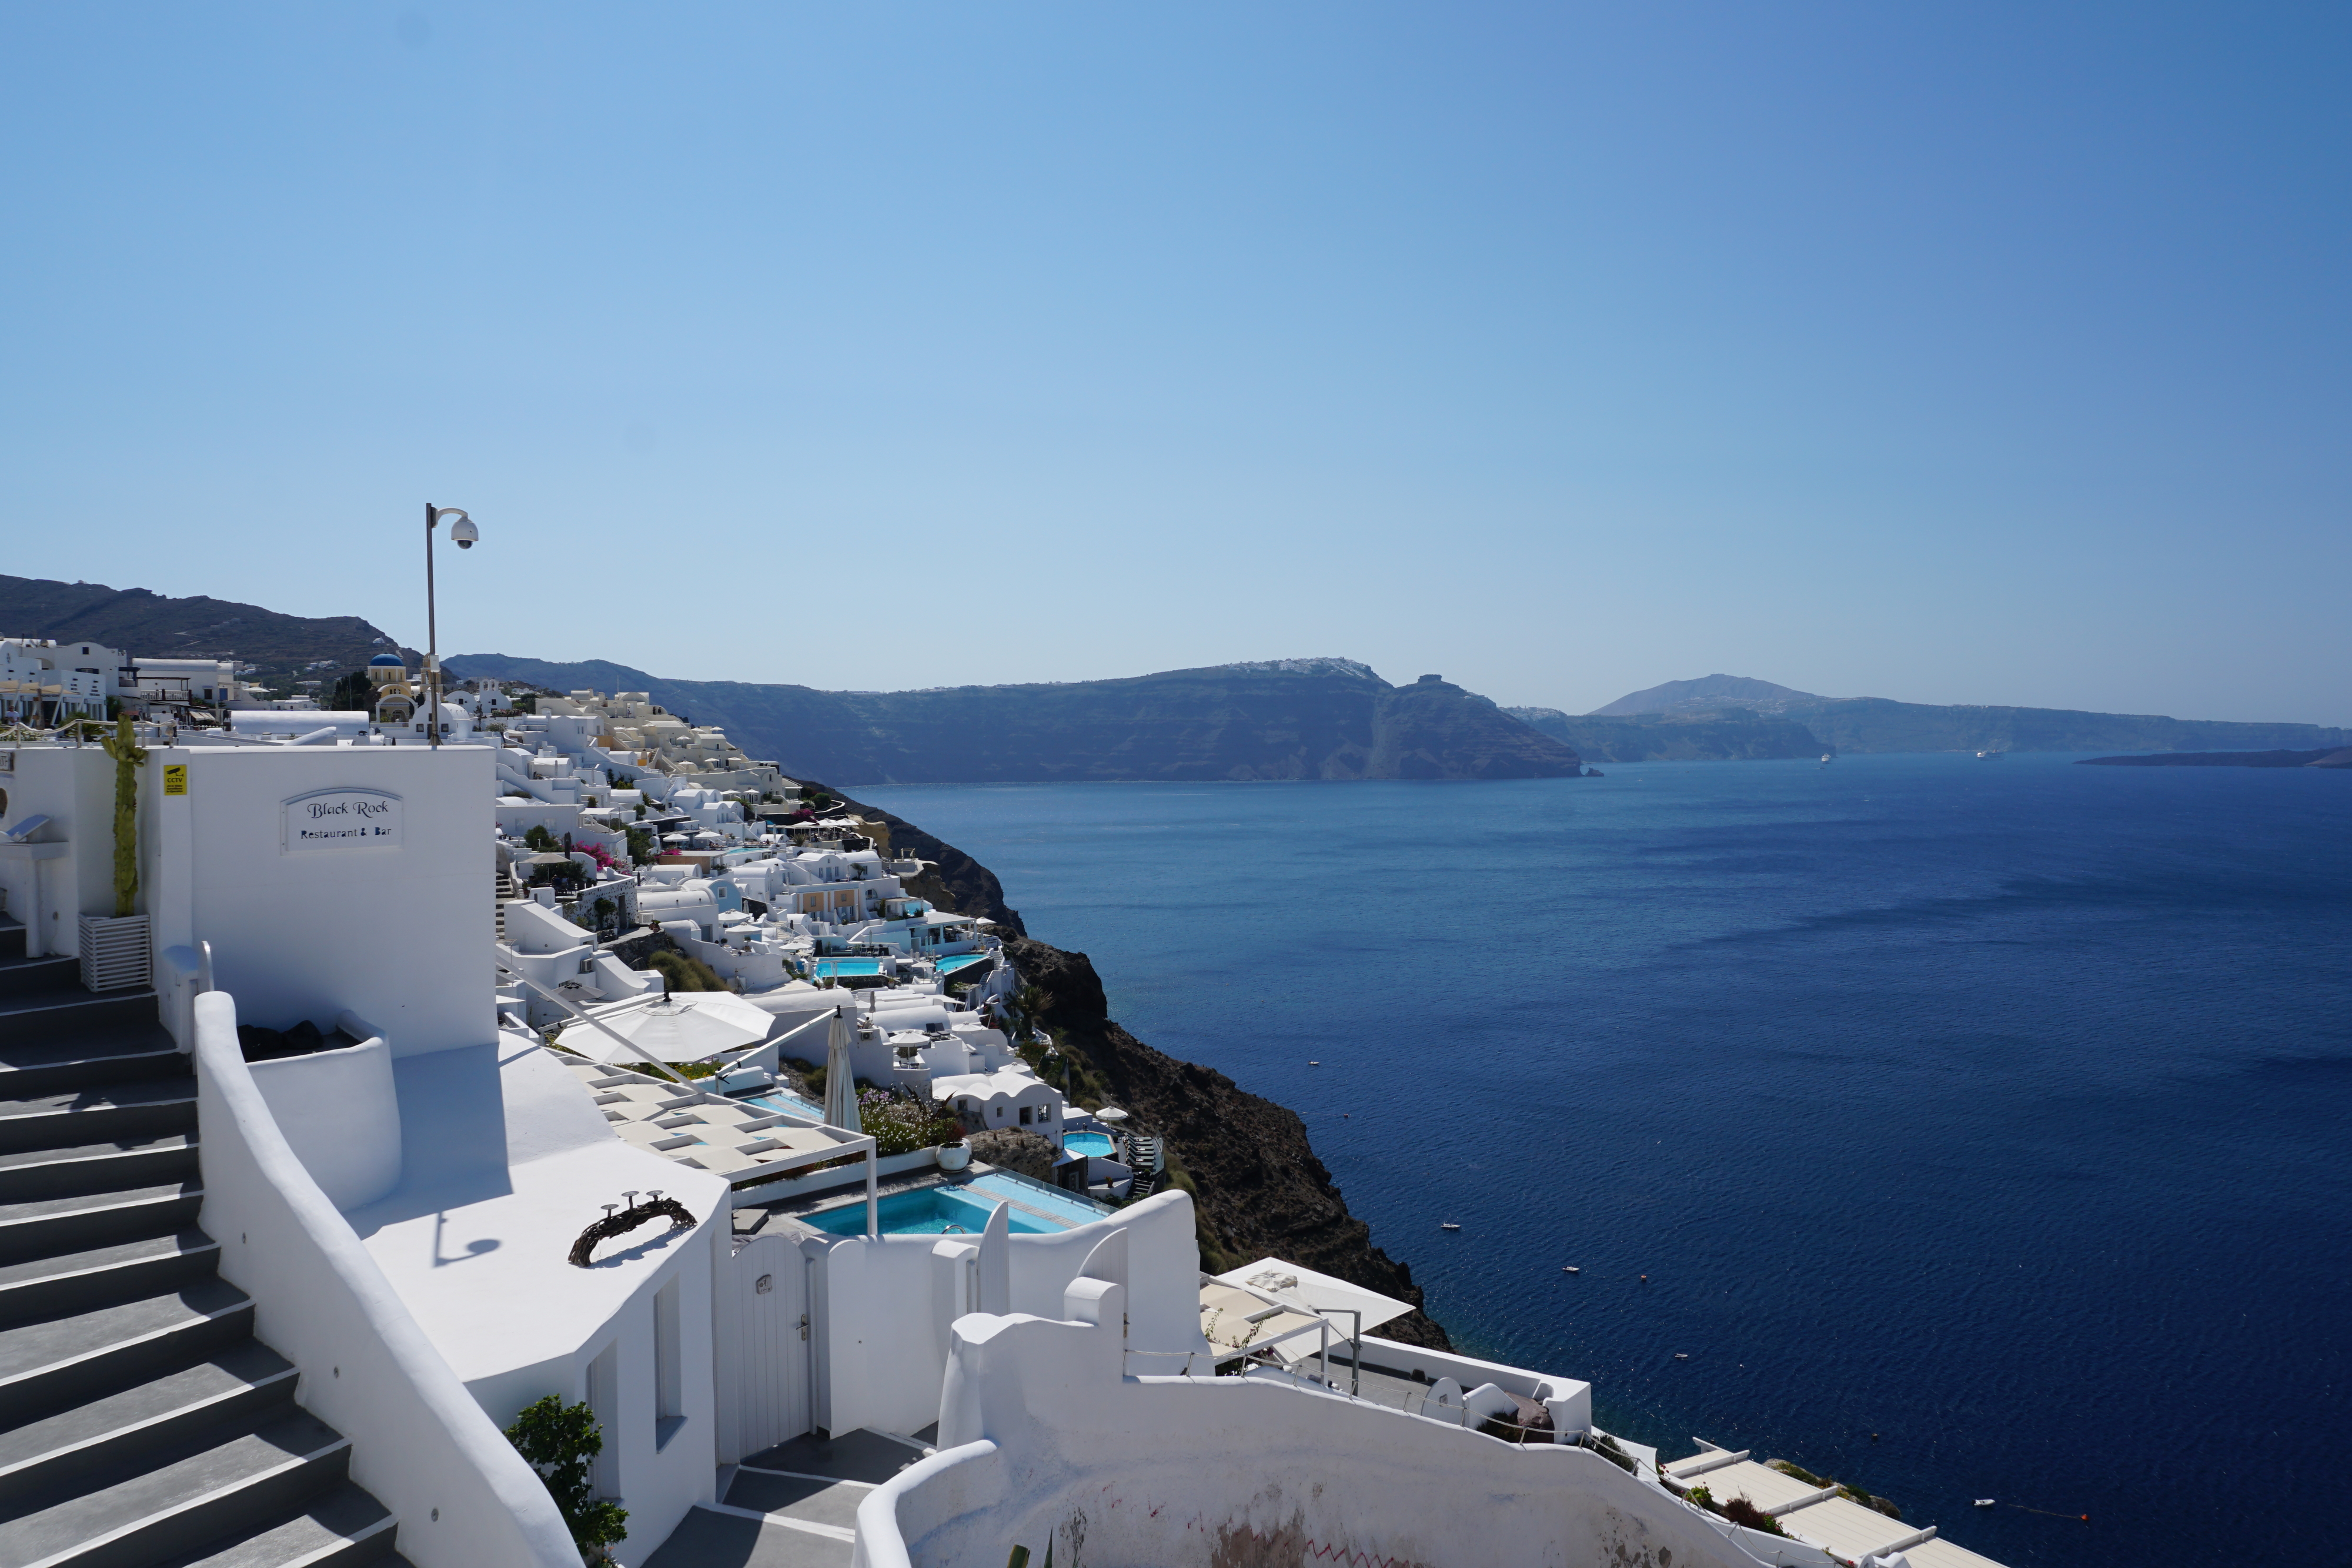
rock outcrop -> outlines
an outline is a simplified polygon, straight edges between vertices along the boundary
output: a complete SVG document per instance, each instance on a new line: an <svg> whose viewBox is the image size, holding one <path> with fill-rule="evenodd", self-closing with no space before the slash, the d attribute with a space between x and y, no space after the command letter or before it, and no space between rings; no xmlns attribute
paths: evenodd
<svg viewBox="0 0 2352 1568"><path fill-rule="evenodd" d="M1381 1329L1384 1337L1450 1350L1444 1329L1419 1309L1423 1297L1408 1269L1371 1242L1368 1225L1351 1216L1296 1113L1240 1088L1223 1073L1171 1057L1140 1041L1110 1018L1101 981L1087 956L1024 937L1020 915L1005 904L999 880L980 862L899 817L843 797L886 844L940 862L919 887L940 906L992 918L1024 982L1035 986L1045 998L1042 1022L1062 1049L1070 1053L1081 1077L1165 1140L1174 1170L1194 1196L1204 1264L1215 1271L1272 1254L1414 1304L1416 1312Z"/></svg>
<svg viewBox="0 0 2352 1568"><path fill-rule="evenodd" d="M1043 1022L1060 1048L1144 1128L1160 1134L1193 1192L1204 1266L1214 1272L1271 1254L1413 1304L1417 1311L1380 1329L1383 1337L1450 1350L1444 1330L1419 1309L1423 1299L1408 1269L1371 1242L1368 1225L1351 1215L1296 1113L1240 1088L1221 1071L1175 1059L1146 1045L1108 1017L1101 981L1087 956L1024 938L1007 944L1024 979L1045 994Z"/></svg>

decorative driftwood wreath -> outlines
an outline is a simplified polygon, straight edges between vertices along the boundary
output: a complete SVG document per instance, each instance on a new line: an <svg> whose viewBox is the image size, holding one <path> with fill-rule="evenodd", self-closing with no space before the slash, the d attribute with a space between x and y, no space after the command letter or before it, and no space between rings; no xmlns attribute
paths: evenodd
<svg viewBox="0 0 2352 1568"><path fill-rule="evenodd" d="M692 1228L698 1221L677 1198L663 1197L656 1190L649 1195L649 1201L641 1205L635 1201L635 1194L626 1194L630 1200L628 1207L617 1212L609 1212L603 1218L588 1226L574 1242L567 1258L571 1265L585 1269L592 1266L591 1254L597 1242L626 1233L660 1215L672 1219L671 1232Z"/></svg>

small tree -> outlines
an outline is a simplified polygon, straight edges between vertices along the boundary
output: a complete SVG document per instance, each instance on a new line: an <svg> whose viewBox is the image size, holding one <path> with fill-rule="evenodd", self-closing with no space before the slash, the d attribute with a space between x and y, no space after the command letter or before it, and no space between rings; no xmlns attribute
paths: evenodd
<svg viewBox="0 0 2352 1568"><path fill-rule="evenodd" d="M1048 995L1034 983L1024 983L1012 999L1020 1019L1018 1038L1024 1040L1033 1039L1043 1012L1049 1000Z"/></svg>
<svg viewBox="0 0 2352 1568"><path fill-rule="evenodd" d="M610 1500L593 1497L590 1463L604 1447L601 1432L588 1404L564 1405L557 1396L547 1396L521 1411L505 1435L541 1478L584 1558L591 1562L610 1562L609 1546L625 1539L626 1511Z"/></svg>

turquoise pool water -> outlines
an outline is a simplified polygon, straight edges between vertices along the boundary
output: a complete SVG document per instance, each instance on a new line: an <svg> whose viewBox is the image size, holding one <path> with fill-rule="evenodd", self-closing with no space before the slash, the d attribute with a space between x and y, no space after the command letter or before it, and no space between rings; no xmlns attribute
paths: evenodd
<svg viewBox="0 0 2352 1568"><path fill-rule="evenodd" d="M981 1234L996 1205L992 1199L969 1197L970 1188L938 1186L881 1197L877 1206L880 1232L888 1235L932 1234ZM862 1196L854 1202L801 1217L804 1222L831 1234L851 1236L864 1234L865 1207ZM1013 1207L1007 1216L1011 1231L1024 1234L1050 1234L1066 1227Z"/></svg>
<svg viewBox="0 0 2352 1568"><path fill-rule="evenodd" d="M1103 1218L1112 1210L1087 1198L1063 1191L1048 1184L998 1169L977 1177L966 1185L965 1190L1009 1200L1016 1206L1013 1212L1017 1218L1023 1206L1061 1218L1065 1228L1089 1223Z"/></svg>
<svg viewBox="0 0 2352 1568"><path fill-rule="evenodd" d="M944 956L936 961L938 971L942 976L953 973L967 967L985 961L986 954L960 954Z"/></svg>
<svg viewBox="0 0 2352 1568"><path fill-rule="evenodd" d="M742 1098L744 1103L760 1106L767 1110L807 1117L821 1122L824 1114L822 1108L788 1093L772 1090Z"/></svg>
<svg viewBox="0 0 2352 1568"><path fill-rule="evenodd" d="M882 960L876 958L836 957L814 959L815 976L820 977L859 976L872 976L882 974Z"/></svg>
<svg viewBox="0 0 2352 1568"><path fill-rule="evenodd" d="M1080 1132L1065 1134L1063 1142L1066 1151L1073 1154L1081 1154L1093 1157L1114 1158L1114 1145L1110 1135L1099 1133Z"/></svg>
<svg viewBox="0 0 2352 1568"><path fill-rule="evenodd" d="M992 1171L961 1185L945 1185L881 1197L877 1218L884 1235L980 1234L1000 1199L1009 1203L1008 1228L1015 1234L1051 1234L1102 1218L1110 1210L1044 1183L1002 1171ZM835 1235L855 1236L864 1234L865 1203L861 1196L799 1218L805 1223Z"/></svg>

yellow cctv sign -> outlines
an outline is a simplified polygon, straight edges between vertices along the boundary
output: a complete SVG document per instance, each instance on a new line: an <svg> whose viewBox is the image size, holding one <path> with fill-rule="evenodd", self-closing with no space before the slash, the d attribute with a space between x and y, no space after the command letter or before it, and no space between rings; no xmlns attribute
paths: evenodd
<svg viewBox="0 0 2352 1568"><path fill-rule="evenodd" d="M166 765L163 769L163 793L168 796L183 796L188 793L188 782L187 768L185 765Z"/></svg>

